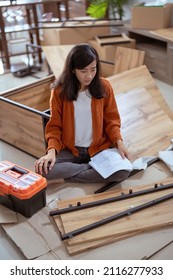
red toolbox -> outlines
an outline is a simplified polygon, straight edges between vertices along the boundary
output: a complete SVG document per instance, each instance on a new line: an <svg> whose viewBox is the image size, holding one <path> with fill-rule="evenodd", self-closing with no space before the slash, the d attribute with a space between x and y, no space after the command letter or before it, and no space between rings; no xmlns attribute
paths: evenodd
<svg viewBox="0 0 173 280"><path fill-rule="evenodd" d="M15 211L20 213L26 217L30 217L46 205L46 190L47 182L45 178L38 174L17 165L8 161L1 161L0 164L0 204L1 204Z"/></svg>

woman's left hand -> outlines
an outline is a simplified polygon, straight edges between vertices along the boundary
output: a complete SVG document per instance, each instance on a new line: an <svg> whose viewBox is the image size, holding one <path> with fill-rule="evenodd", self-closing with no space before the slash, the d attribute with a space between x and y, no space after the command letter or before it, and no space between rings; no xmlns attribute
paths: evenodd
<svg viewBox="0 0 173 280"><path fill-rule="evenodd" d="M118 140L117 143L117 147L119 151L121 156L123 157L121 158L125 158L125 157L129 159L130 159L130 157L129 153L122 140Z"/></svg>

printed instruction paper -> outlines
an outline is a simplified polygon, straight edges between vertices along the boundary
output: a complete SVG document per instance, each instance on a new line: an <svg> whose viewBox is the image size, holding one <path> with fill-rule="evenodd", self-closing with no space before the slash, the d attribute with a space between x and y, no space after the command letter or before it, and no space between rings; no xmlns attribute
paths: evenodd
<svg viewBox="0 0 173 280"><path fill-rule="evenodd" d="M107 178L108 177L117 171L121 170L125 170L132 171L132 165L130 161L126 158L123 159L120 154L118 150L119 149L113 148L109 149L104 150L92 157L90 163L89 161L89 165L93 167L103 178Z"/></svg>

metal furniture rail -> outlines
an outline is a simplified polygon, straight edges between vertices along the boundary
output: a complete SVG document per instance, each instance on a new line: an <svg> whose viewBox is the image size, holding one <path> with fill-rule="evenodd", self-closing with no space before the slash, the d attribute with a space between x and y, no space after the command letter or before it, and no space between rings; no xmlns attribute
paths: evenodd
<svg viewBox="0 0 173 280"><path fill-rule="evenodd" d="M172 193L156 199L132 208L121 212L106 218L96 222L90 224L72 231L61 235L61 239L64 240L68 239L80 234L96 228L111 222L119 219L123 217L128 216L132 214L142 210L153 206L163 202L172 198L173 198L173 193Z"/></svg>
<svg viewBox="0 0 173 280"><path fill-rule="evenodd" d="M82 204L81 202L77 202L77 205L73 206L74 205L69 205L69 207L55 210L54 211L50 211L49 215L52 216L59 215L67 213L84 209L101 205L109 203L116 202L122 200L139 196L168 189L173 188L173 183L169 183L171 184L159 184L161 185L155 184L153 188L151 188L139 191L133 192L131 188L129 191L130 192L126 194L122 192L120 196L117 196L109 198L91 202L86 203Z"/></svg>

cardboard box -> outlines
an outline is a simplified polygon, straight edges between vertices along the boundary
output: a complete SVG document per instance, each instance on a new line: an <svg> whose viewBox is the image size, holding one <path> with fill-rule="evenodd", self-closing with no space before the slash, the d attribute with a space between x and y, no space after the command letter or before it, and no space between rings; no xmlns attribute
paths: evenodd
<svg viewBox="0 0 173 280"><path fill-rule="evenodd" d="M80 23L80 24L77 22L73 23L68 23L65 27L61 27L58 23L56 25L44 24L45 29L43 29L43 39L42 43L44 46L51 45L57 45L61 44L62 45L73 44L84 43L88 41L88 40L92 40L96 35L102 35L109 34L110 32L110 27L108 22L106 21L101 21L95 24L92 24L92 22ZM54 28L49 28L52 26Z"/></svg>
<svg viewBox="0 0 173 280"><path fill-rule="evenodd" d="M133 28L146 29L158 29L170 27L171 25L172 10L173 6L172 4L166 4L162 6L144 6L145 3L138 5L132 7L132 11L131 24Z"/></svg>

